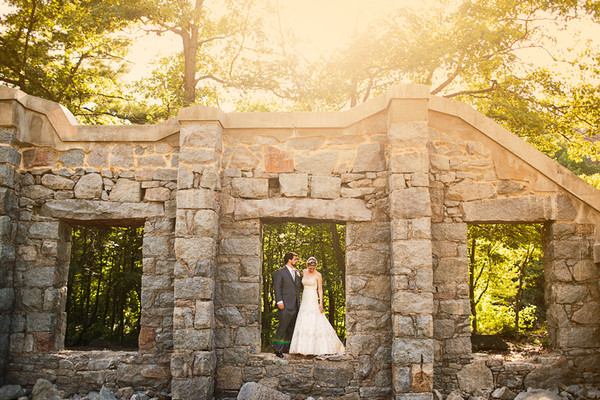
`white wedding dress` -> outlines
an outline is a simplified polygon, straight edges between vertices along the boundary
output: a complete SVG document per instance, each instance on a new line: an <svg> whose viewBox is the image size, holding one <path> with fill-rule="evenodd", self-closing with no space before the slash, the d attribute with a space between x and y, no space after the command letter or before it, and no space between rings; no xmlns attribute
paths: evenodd
<svg viewBox="0 0 600 400"><path fill-rule="evenodd" d="M302 282L304 286L301 303L294 330L289 352L298 354L311 355L340 354L344 353L344 345L339 339L330 323L324 314L320 312L317 290L317 281L316 277L308 277L304 276Z"/></svg>

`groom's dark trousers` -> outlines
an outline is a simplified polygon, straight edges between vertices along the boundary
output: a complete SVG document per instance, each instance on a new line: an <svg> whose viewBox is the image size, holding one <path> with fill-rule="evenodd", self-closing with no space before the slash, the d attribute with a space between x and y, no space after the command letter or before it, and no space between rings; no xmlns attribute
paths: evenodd
<svg viewBox="0 0 600 400"><path fill-rule="evenodd" d="M279 353L288 353L294 329L300 302L300 294L302 286L301 277L297 274L294 280L288 268L284 266L276 271L274 277L274 287L276 303L282 301L284 304L284 310L278 309L279 322L274 340L274 352Z"/></svg>

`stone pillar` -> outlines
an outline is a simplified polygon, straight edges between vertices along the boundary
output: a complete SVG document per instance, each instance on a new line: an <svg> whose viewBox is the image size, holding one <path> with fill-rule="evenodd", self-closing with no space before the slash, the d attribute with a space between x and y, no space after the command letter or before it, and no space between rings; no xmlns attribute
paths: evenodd
<svg viewBox="0 0 600 400"><path fill-rule="evenodd" d="M216 362L214 305L215 287L215 267L218 231L217 194L219 189L218 166L221 148L222 128L219 123L181 121L180 142L180 162L178 176L177 213L175 236L175 255L176 259L174 289L173 332L173 354L171 359L172 389L173 399L187 399L194 398L209 399L213 397Z"/></svg>
<svg viewBox="0 0 600 400"><path fill-rule="evenodd" d="M6 372L9 348L10 321L14 300L15 238L18 213L17 195L19 175L16 169L20 166L21 154L13 147L15 136L15 128L0 128L0 387L4 384L4 379Z"/></svg>
<svg viewBox="0 0 600 400"><path fill-rule="evenodd" d="M390 145L390 196L391 244L392 253L391 264L392 309L393 337L392 352L393 386L396 399L432 400L433 356L433 296L432 292L433 284L431 233L431 206L429 188L429 174L427 108L428 91L424 90L411 99L392 101L388 110L388 134Z"/></svg>
<svg viewBox="0 0 600 400"><path fill-rule="evenodd" d="M597 382L600 378L600 313L600 295L598 284L600 276L599 269L593 258L594 226L589 225L561 222L552 222L545 225L543 233L545 281L546 283L545 298L547 306L547 322L551 347L562 352L569 359L580 378L587 382Z"/></svg>
<svg viewBox="0 0 600 400"><path fill-rule="evenodd" d="M467 223L448 221L446 222L432 223L432 234L434 277L434 304L435 374L435 384L437 388L443 388L450 391L458 388L456 373L466 364L470 362L471 356L470 306L468 278L469 264L467 253Z"/></svg>

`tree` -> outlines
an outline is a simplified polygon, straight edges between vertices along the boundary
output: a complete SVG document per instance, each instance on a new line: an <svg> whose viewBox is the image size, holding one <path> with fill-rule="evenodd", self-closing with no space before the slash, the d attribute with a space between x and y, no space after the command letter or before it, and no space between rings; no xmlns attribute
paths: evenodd
<svg viewBox="0 0 600 400"><path fill-rule="evenodd" d="M550 156L565 145L570 156L578 160L584 155L594 160L600 155L598 144L586 139L599 132L600 86L588 83L595 81L599 75L597 55L592 47L585 48L586 58L574 52L560 58L558 49L553 47L553 33L542 28L550 23L562 30L570 21L597 18L598 2L578 2L533 0L488 0L484 1L464 1L454 6L445 1L438 1L438 7L428 11L422 10L398 9L372 24L364 31L355 33L347 46L313 63L291 62L279 68L288 76L288 84L269 89L279 98L288 99L296 104L292 108L310 110L338 110L359 104L385 92L391 85L403 82L430 84L432 94L467 102ZM524 49L537 49L547 51L561 66L571 66L571 71L577 70L579 75L569 80L555 69L533 63L522 57ZM271 64L272 69L278 69L280 63Z"/></svg>
<svg viewBox="0 0 600 400"><path fill-rule="evenodd" d="M541 239L541 226L537 224L496 224L494 225L470 225L468 229L469 241L468 251L469 257L469 282L471 309L472 332L477 333L482 329L485 333L518 332L542 322L544 317L542 252Z"/></svg>
<svg viewBox="0 0 600 400"><path fill-rule="evenodd" d="M142 259L142 228L134 227L81 227L73 228L71 243L71 255L67 291L67 329L65 341L66 346L86 346L95 339L101 338L115 346L137 347L137 338L140 326Z"/></svg>
<svg viewBox="0 0 600 400"><path fill-rule="evenodd" d="M108 109L115 100L123 98L125 94L118 82L118 76L124 72L126 63L124 59L129 41L117 33L137 20L145 10L139 4L126 0L6 0L11 9L3 19L3 27L0 31L0 82L19 89L29 94L60 103L65 106L82 121L96 123L116 121Z"/></svg>
<svg viewBox="0 0 600 400"><path fill-rule="evenodd" d="M253 0L238 1L228 0L214 2L179 0L147 0L151 5L149 13L145 15L144 20L148 31L158 34L176 34L181 40L181 51L174 56L170 56L160 60L150 79L139 81L148 100L158 99L170 109L183 107L198 103L199 98L204 105L218 105L223 99L223 93L230 87L240 87L250 58L257 58L264 49L262 45L266 37L263 29L264 7L269 8L268 1L257 2ZM166 116L173 114L167 109Z"/></svg>

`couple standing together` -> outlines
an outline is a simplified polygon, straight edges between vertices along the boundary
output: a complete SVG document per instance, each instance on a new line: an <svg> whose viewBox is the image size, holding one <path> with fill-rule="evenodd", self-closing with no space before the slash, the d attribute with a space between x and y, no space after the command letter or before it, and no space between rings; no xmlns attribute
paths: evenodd
<svg viewBox="0 0 600 400"><path fill-rule="evenodd" d="M279 318L279 322L274 341L274 353L282 359L284 353L292 353L308 355L338 354L344 352L344 347L323 312L323 295L321 274L316 271L317 259L311 256L306 263L307 268L303 272L302 277L296 267L298 259L297 253L289 252L284 255L284 266L276 271L274 277L274 288ZM302 300L300 303L300 295L303 287Z"/></svg>

